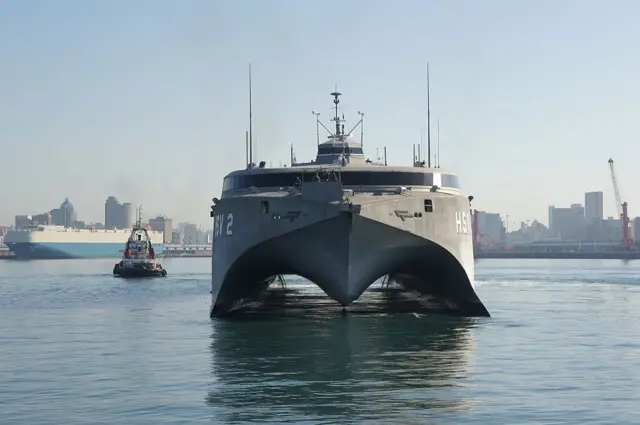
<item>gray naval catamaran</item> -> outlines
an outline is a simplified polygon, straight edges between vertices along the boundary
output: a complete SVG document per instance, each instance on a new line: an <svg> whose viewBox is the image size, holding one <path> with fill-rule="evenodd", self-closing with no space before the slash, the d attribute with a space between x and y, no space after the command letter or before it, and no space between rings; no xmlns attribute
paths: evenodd
<svg viewBox="0 0 640 425"><path fill-rule="evenodd" d="M473 198L462 195L457 175L439 168L431 168L414 156L414 166L390 166L384 161L371 161L363 154L363 139L358 143L351 139L351 133L360 124L362 133L362 120L349 132L344 132L344 118L338 116L339 92L332 94L335 108L333 132L322 124L315 113L317 122L329 133L328 140L318 144L316 160L306 163L296 163L292 146L291 167L266 168L264 161L255 166L252 162L249 140L247 169L232 172L224 178L221 199L214 198L211 212L214 222L211 317L222 316L253 300L272 283L284 275L298 275L315 283L332 299L345 306L357 300L370 285L381 278L393 281L409 292L432 298L466 316L490 316L474 290L474 260L470 203Z"/></svg>

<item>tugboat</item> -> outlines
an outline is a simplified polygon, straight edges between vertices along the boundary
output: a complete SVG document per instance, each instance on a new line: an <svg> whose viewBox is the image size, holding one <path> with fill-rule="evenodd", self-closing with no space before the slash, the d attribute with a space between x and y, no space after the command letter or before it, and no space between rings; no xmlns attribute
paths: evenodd
<svg viewBox="0 0 640 425"><path fill-rule="evenodd" d="M119 263L115 264L113 271L113 276L126 277L163 277L167 276L167 271L163 268L161 264L156 262L155 253L146 227L143 227L141 223L141 214L139 208L138 213L138 218L126 243L123 258Z"/></svg>

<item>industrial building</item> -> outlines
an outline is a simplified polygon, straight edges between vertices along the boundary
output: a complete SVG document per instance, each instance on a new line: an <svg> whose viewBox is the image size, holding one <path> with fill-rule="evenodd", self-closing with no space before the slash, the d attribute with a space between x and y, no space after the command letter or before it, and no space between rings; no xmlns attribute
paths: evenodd
<svg viewBox="0 0 640 425"><path fill-rule="evenodd" d="M136 217L135 207L130 203L125 203L121 204L115 196L109 196L105 202L105 229L129 229L133 227Z"/></svg>
<svg viewBox="0 0 640 425"><path fill-rule="evenodd" d="M585 219L587 223L593 222L594 221L603 220L604 216L604 202L603 204L604 195L602 191L598 191L596 192L589 192L585 193Z"/></svg>
<svg viewBox="0 0 640 425"><path fill-rule="evenodd" d="M173 238L172 221L171 219L165 216L158 216L149 220L149 224L154 231L163 231L163 242L166 244L172 243Z"/></svg>
<svg viewBox="0 0 640 425"><path fill-rule="evenodd" d="M560 208L553 206L549 206L548 210L549 214L548 219L549 229L553 236L560 238L562 240L580 240L584 239L585 229L585 208L579 204L573 204L568 208Z"/></svg>

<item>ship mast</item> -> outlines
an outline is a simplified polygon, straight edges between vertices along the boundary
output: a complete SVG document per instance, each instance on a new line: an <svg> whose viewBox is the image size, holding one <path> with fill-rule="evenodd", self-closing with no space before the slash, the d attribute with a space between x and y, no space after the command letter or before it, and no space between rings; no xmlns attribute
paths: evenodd
<svg viewBox="0 0 640 425"><path fill-rule="evenodd" d="M142 207L141 205L136 208L136 227L138 228L142 227Z"/></svg>
<svg viewBox="0 0 640 425"><path fill-rule="evenodd" d="M335 135L338 136L340 135L340 124L341 120L340 120L338 112L339 98L342 94L338 92L337 93L337 88L336 86L336 91L330 94L335 98L333 102L335 106L335 116L332 120L335 121L336 128L336 132Z"/></svg>
<svg viewBox="0 0 640 425"><path fill-rule="evenodd" d="M345 160L346 149L345 142L345 138L343 132L341 132L340 124L344 121L340 119L338 109L339 102L339 98L342 94L337 91L337 84L335 90L332 94L330 95L334 97L333 102L335 106L335 117L331 120L335 122L336 129L335 138L336 142L340 138L342 142L343 153L342 151L343 159L343 163Z"/></svg>

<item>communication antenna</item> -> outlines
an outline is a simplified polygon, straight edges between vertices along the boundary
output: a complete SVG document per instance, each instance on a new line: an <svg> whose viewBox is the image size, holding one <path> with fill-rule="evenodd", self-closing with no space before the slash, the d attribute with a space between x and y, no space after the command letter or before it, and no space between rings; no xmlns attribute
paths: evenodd
<svg viewBox="0 0 640 425"><path fill-rule="evenodd" d="M358 111L358 113L361 117L360 122L360 128L361 130L360 135L360 143L362 148L363 146L363 137L364 115L365 114L360 111Z"/></svg>
<svg viewBox="0 0 640 425"><path fill-rule="evenodd" d="M258 151L257 146L258 148L259 135L256 130L255 132L254 130L253 143L254 149L253 154L254 160L255 158L257 162L258 155Z"/></svg>
<svg viewBox="0 0 640 425"><path fill-rule="evenodd" d="M430 83L429 66L429 62L427 62L427 66L426 70L427 74L427 154L428 156L427 161L427 165L430 169L431 165L431 151L430 128Z"/></svg>
<svg viewBox="0 0 640 425"><path fill-rule="evenodd" d="M439 121L439 117L438 115L437 122L437 146L436 163L436 167L439 168L440 168L440 131Z"/></svg>
<svg viewBox="0 0 640 425"><path fill-rule="evenodd" d="M317 143L318 147L320 143L319 128L320 123L319 121L319 117L320 113L316 113L315 111L312 111L312 114L316 116L316 129Z"/></svg>
<svg viewBox="0 0 640 425"><path fill-rule="evenodd" d="M252 82L251 67L251 63L249 63L249 143L248 141L249 147L249 168L253 168L253 140L252 117Z"/></svg>
<svg viewBox="0 0 640 425"><path fill-rule="evenodd" d="M425 126L421 125L420 130L420 145L423 146L423 153L425 145L424 147L425 142L424 133L424 127ZM421 161L421 158L418 158L419 161Z"/></svg>
<svg viewBox="0 0 640 425"><path fill-rule="evenodd" d="M245 165L248 169L250 167L249 156L249 133L247 130L245 133L245 146L246 144L245 151L245 161L246 161Z"/></svg>

